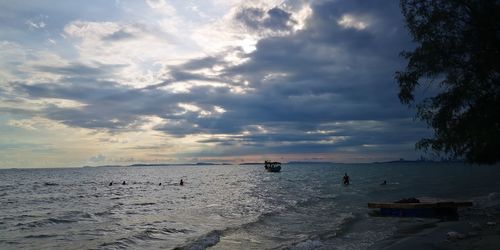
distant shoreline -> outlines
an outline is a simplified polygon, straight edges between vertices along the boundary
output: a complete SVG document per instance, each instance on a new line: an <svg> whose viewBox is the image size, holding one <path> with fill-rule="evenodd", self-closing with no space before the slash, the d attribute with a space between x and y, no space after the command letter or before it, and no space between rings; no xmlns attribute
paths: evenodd
<svg viewBox="0 0 500 250"><path fill-rule="evenodd" d="M112 165L94 166L97 167L147 167L152 166L156 167L167 166L208 166L215 165L213 166L228 165L237 165L241 166L252 165L261 165L265 162L256 162L234 163L222 163L200 162L197 163L150 163L152 164L146 163L138 163L130 165ZM465 163L464 161L452 160L437 161L427 160L395 160L393 161L374 162L360 163L354 163L332 162L326 162L304 161L291 161L282 164L294 165L295 164L383 164L406 163ZM91 166L83 166L86 167L93 167Z"/></svg>
<svg viewBox="0 0 500 250"><path fill-rule="evenodd" d="M228 166L233 165L238 166L261 165L265 162L255 162L233 163L226 163L199 162L197 163L137 163L129 165L97 165L93 166L89 165L81 166L50 167L12 167L0 168L1 169L53 169L76 168L102 168L125 167L158 167L181 166ZM292 165L307 164L311 165L324 164L335 164L339 165L360 164L399 164L403 163L408 164L424 164L455 163L460 163L467 164L463 161L455 160L443 160L439 161L429 160L396 160L392 161L384 161L349 163L351 162L330 162L308 161L295 161L285 162L281 164L288 165Z"/></svg>

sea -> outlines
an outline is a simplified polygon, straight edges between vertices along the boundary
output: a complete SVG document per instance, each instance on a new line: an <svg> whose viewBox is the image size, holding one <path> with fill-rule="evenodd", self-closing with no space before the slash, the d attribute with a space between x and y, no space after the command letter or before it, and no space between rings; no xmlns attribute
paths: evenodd
<svg viewBox="0 0 500 250"><path fill-rule="evenodd" d="M500 167L471 165L460 163L395 163L349 164L317 163L283 164L281 173L266 172L263 165L202 165L25 169L0 169L0 249L367 249L382 240L393 236L399 225L406 221L398 218L376 216L366 203L377 201L393 201L413 197L431 197L473 201L476 207L500 200ZM350 186L342 185L342 177L347 173L350 177ZM182 178L185 185L178 185ZM388 185L379 185L385 180Z"/></svg>

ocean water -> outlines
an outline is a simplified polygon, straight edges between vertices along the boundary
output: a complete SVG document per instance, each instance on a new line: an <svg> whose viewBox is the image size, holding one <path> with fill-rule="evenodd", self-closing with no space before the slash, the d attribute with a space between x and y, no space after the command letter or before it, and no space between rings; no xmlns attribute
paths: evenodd
<svg viewBox="0 0 500 250"><path fill-rule="evenodd" d="M496 166L473 166L457 163L393 163L385 164L284 164L281 173L267 173L261 165L233 166L102 167L96 168L39 169L0 169L0 249L240 249L365 249L377 242L394 234L398 224L405 223L399 218L373 217L366 202L377 201L392 201L410 197L433 197L469 199L481 204L486 200L500 197L497 193L500 189L500 168ZM351 176L351 185L345 186L340 183L345 172ZM177 185L181 177L185 182L184 186ZM379 185L383 180L387 180L387 186Z"/></svg>

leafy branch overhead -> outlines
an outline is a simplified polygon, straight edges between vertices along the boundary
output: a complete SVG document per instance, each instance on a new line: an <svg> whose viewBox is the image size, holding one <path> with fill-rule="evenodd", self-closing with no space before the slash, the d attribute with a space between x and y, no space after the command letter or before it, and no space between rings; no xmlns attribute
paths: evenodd
<svg viewBox="0 0 500 250"><path fill-rule="evenodd" d="M458 158L465 158L468 162L491 164L500 161L500 24L500 1L490 0L402 0L401 5L406 24L417 47L412 51L405 51L400 54L408 61L404 71L396 72L395 76L400 88L399 97L401 102L408 105L417 103L417 117L434 129L434 137L426 138L417 143L417 148L435 151ZM439 94L425 98L421 101L415 101L415 90L427 81L439 82Z"/></svg>

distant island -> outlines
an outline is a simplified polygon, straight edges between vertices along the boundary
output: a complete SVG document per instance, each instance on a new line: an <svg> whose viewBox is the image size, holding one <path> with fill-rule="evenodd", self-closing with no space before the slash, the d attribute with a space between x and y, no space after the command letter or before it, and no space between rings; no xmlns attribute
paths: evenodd
<svg viewBox="0 0 500 250"><path fill-rule="evenodd" d="M339 163L324 161L291 161L289 162L285 163L287 164L339 164Z"/></svg>
<svg viewBox="0 0 500 250"><path fill-rule="evenodd" d="M261 165L265 162L255 162L233 163L224 163L202 162L198 162L196 163L138 163L130 165L112 165L88 166L83 166L83 168L102 167L157 167L180 166L214 166L237 165L241 166L254 165ZM459 160L454 160L444 159L436 160L426 159L422 157L420 159L414 160L406 160L402 158L398 160L386 161L379 161L363 163L345 163L339 162L317 161L292 161L284 163L289 165L302 164L306 164L310 165L317 164L386 164L409 163L462 163L465 161Z"/></svg>
<svg viewBox="0 0 500 250"><path fill-rule="evenodd" d="M153 166L189 166L196 165L200 166L209 165L231 165L233 164L225 163L217 163L203 162L199 162L197 163L160 163L146 164L142 163L129 165L129 167L134 167Z"/></svg>
<svg viewBox="0 0 500 250"><path fill-rule="evenodd" d="M371 162L374 164L382 164L401 163L464 163L464 161L463 160L451 159L442 159L438 160L426 159L422 157L420 159L414 160L406 160L402 158L401 158L398 160L391 161L375 162Z"/></svg>

